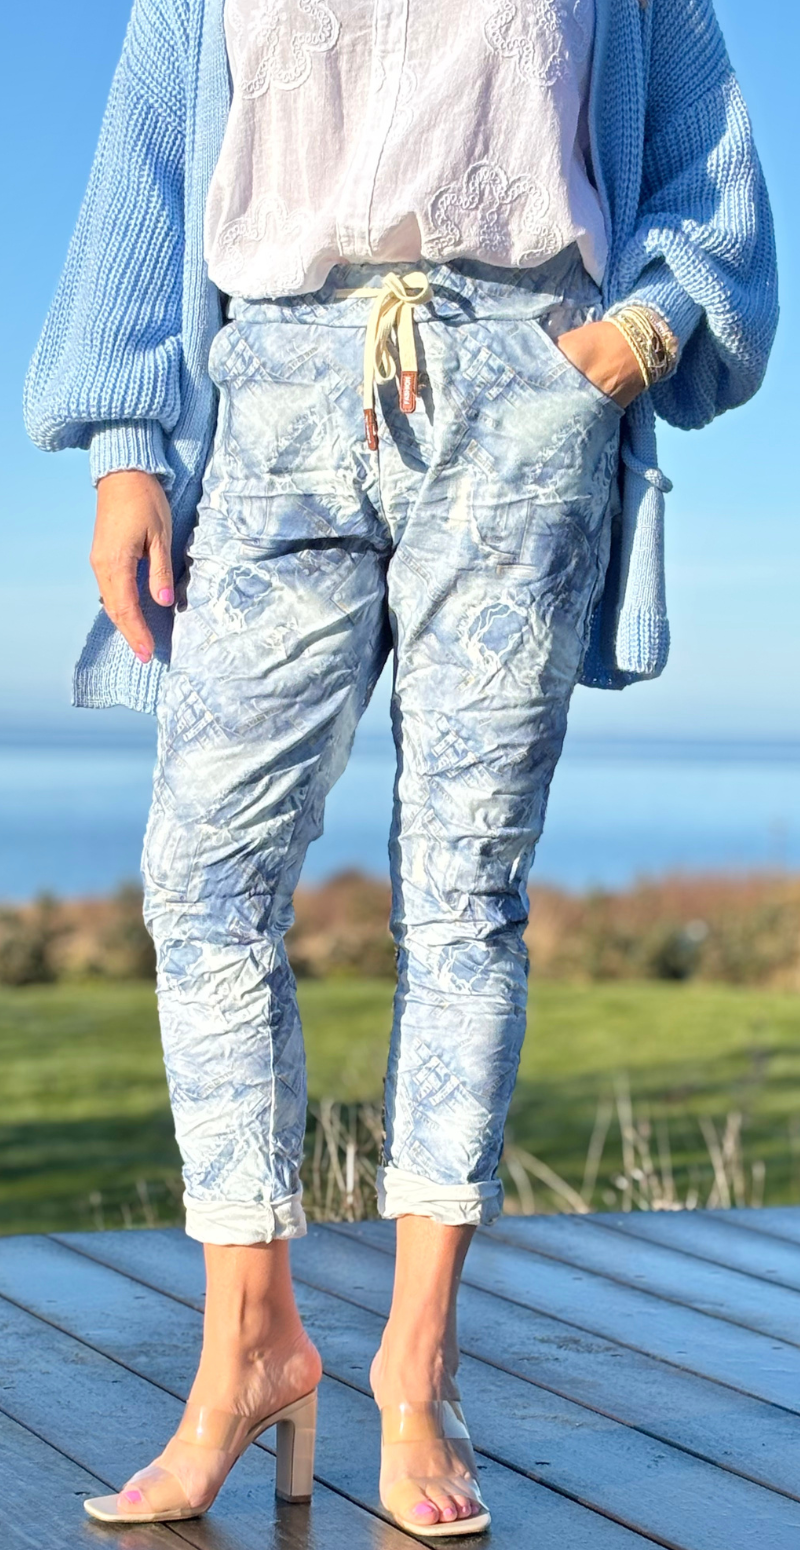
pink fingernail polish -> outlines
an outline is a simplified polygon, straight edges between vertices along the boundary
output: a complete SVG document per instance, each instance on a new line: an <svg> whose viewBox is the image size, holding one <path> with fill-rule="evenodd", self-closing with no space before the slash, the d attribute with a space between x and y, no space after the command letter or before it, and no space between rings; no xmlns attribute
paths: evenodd
<svg viewBox="0 0 800 1550"><path fill-rule="evenodd" d="M158 596L160 603L164 605L171 605L174 600L174 593L172 587L165 587L160 590Z"/></svg>
<svg viewBox="0 0 800 1550"><path fill-rule="evenodd" d="M142 649L138 649L135 653L137 657L143 664L147 664L152 654Z"/></svg>

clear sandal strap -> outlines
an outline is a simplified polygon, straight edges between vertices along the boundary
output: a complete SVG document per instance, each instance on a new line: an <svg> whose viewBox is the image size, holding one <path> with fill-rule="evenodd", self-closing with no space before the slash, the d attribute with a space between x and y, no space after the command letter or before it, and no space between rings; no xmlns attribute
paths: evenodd
<svg viewBox="0 0 800 1550"><path fill-rule="evenodd" d="M187 1402L176 1436L180 1441L203 1447L229 1452L237 1448L254 1424L254 1418L232 1413L212 1407Z"/></svg>
<svg viewBox="0 0 800 1550"><path fill-rule="evenodd" d="M255 1425L253 1418L187 1402L175 1437L183 1443L237 1455ZM140 1471L130 1479L119 1497L123 1511L143 1506L153 1513L189 1508L190 1502L177 1476L162 1466L154 1463Z"/></svg>
<svg viewBox="0 0 800 1550"><path fill-rule="evenodd" d="M460 1404L447 1400L403 1402L398 1405L383 1407L381 1411L381 1426L382 1440L385 1444L450 1439L470 1440Z"/></svg>
<svg viewBox="0 0 800 1550"><path fill-rule="evenodd" d="M170 1471L157 1464L153 1464L136 1473L128 1482L123 1491L118 1494L122 1508L136 1509L143 1506L153 1513L184 1509L190 1507L190 1502L177 1477Z"/></svg>

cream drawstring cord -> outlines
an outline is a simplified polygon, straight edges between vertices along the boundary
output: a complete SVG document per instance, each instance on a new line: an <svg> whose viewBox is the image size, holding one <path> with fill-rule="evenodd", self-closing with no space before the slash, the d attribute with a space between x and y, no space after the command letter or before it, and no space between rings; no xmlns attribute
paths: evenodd
<svg viewBox="0 0 800 1550"><path fill-rule="evenodd" d="M370 296L375 298L367 323L364 354L363 404L367 444L373 452L378 446L377 418L374 405L374 382L387 382L397 375L395 360L389 348L390 337L395 335L400 364L399 402L401 410L408 415L416 408L418 373L413 321L414 308L430 301L434 293L424 273L412 272L402 277L391 271L384 276L380 288L360 287L335 291L335 296Z"/></svg>

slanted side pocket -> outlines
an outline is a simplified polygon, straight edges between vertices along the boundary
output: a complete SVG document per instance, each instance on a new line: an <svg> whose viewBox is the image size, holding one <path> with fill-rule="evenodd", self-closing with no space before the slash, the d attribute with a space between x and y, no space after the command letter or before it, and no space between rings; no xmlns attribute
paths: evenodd
<svg viewBox="0 0 800 1550"><path fill-rule="evenodd" d="M548 351L560 362L565 373L569 375L592 397L597 401L599 406L611 410L620 418L624 415L625 411L612 396L606 393L574 365L555 342L539 320L532 319L533 326L545 344Z"/></svg>

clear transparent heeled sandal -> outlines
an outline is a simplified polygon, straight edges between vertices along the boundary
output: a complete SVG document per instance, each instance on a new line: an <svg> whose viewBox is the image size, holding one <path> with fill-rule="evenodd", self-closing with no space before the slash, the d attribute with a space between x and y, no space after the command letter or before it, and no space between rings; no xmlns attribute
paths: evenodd
<svg viewBox="0 0 800 1550"><path fill-rule="evenodd" d="M85 1500L86 1512L100 1521L134 1523L169 1521L198 1517L208 1511L232 1467L250 1443L273 1425L277 1426L276 1495L284 1501L301 1502L310 1500L312 1494L317 1404L317 1389L259 1420L204 1406L187 1403L176 1437L182 1442L198 1448L217 1450L230 1456L223 1481L209 1496L199 1502L191 1502L177 1476L156 1462L135 1474L119 1494Z"/></svg>
<svg viewBox="0 0 800 1550"><path fill-rule="evenodd" d="M408 1402L381 1408L381 1434L383 1449L433 1442L451 1441L462 1454L470 1474L426 1476L411 1470L396 1481L382 1496L383 1504L400 1528L421 1538L464 1536L481 1533L488 1528L491 1520L489 1510L480 1493L470 1438L460 1403L453 1401ZM470 1497L480 1510L469 1517L428 1522L413 1514L413 1507L428 1497L427 1486L435 1486L447 1492Z"/></svg>

